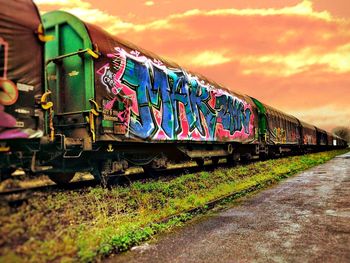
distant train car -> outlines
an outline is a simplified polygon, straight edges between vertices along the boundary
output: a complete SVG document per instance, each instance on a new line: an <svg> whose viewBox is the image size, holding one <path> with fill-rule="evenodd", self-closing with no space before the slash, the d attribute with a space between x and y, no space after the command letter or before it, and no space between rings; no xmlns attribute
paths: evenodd
<svg viewBox="0 0 350 263"><path fill-rule="evenodd" d="M336 135L334 135L333 138L333 145L337 147L338 148L342 148L347 146L347 142L343 139Z"/></svg>
<svg viewBox="0 0 350 263"><path fill-rule="evenodd" d="M10 1L0 0L0 109L0 177L4 178L8 177L18 164L26 164L30 166L33 152L39 149L39 138L43 136L43 113L41 109L39 101L43 90L43 42L45 39L38 10L32 1L24 0Z"/></svg>
<svg viewBox="0 0 350 263"><path fill-rule="evenodd" d="M264 105L266 109L266 113L269 131L268 136L269 140L268 141L274 144L291 145L300 145L300 133L298 128L299 126L298 119L292 116L282 112L268 105Z"/></svg>
<svg viewBox="0 0 350 263"><path fill-rule="evenodd" d="M307 148L305 149L310 149L310 150L315 148L316 145L317 147L317 134L315 126L309 124L299 120L300 122L300 129L301 131L302 145Z"/></svg>
<svg viewBox="0 0 350 263"><path fill-rule="evenodd" d="M315 126L316 132L316 142L319 147L320 145L320 149L327 149L328 142L327 133L326 131L319 128Z"/></svg>
<svg viewBox="0 0 350 263"><path fill-rule="evenodd" d="M329 147L333 146L333 135L331 133L327 132L327 146Z"/></svg>
<svg viewBox="0 0 350 263"><path fill-rule="evenodd" d="M254 102L259 110L259 127L260 133L262 137L262 141L265 141L268 146L269 150L266 150L266 152L270 151L270 154L275 153L280 153L284 152L297 151L301 143L300 125L298 119L292 116L265 104L254 98L252 98Z"/></svg>

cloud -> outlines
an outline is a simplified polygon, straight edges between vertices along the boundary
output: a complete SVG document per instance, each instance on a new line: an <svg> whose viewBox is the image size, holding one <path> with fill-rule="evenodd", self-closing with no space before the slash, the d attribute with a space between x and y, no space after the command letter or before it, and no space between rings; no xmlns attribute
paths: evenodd
<svg viewBox="0 0 350 263"><path fill-rule="evenodd" d="M231 59L227 57L226 57L225 53L228 53L225 51L213 51L207 50L201 52L197 54L194 54L189 57L187 55L187 58L183 58L183 60L187 60L190 62L187 64L192 65L211 66L221 64L223 64L231 61Z"/></svg>
<svg viewBox="0 0 350 263"><path fill-rule="evenodd" d="M126 22L115 16L109 14L96 8L92 8L91 4L82 0L77 0L73 1L69 0L33 0L39 7L41 11L45 13L46 11L58 9L68 12L82 19L83 21L102 26L106 30L113 33L113 28L115 27L126 30L134 27L135 26L131 23Z"/></svg>
<svg viewBox="0 0 350 263"><path fill-rule="evenodd" d="M86 2L82 0L73 0L75 1L69 0L34 0L35 3L40 6L58 6L66 8L78 8L87 9L91 7L91 4Z"/></svg>
<svg viewBox="0 0 350 263"><path fill-rule="evenodd" d="M350 127L350 118L347 119L347 122L343 122L345 118L350 116L350 108L344 108L336 105L330 104L325 106L319 107L315 107L311 109L309 108L301 108L297 110L290 109L288 112L296 117L301 119L309 123L312 123L317 126L330 130L336 126L345 126Z"/></svg>
<svg viewBox="0 0 350 263"><path fill-rule="evenodd" d="M305 0L294 6L277 9L270 8L266 9L219 9L206 11L197 9L189 10L180 14L172 14L167 17L143 24L135 24L131 22L123 21L123 24L118 17L112 16L105 12L97 9L92 8L91 4L82 0L71 1L67 0L34 0L36 4L43 7L48 6L59 6L64 10L68 11L74 14L85 15L81 17L84 21L101 23L107 26L108 31L113 34L123 33L129 30L141 31L145 31L162 28L168 28L176 25L176 23L172 23L179 20L197 16L206 17L211 17L247 16L251 17L256 16L270 16L291 15L306 16L329 21L333 19L329 13L325 11L321 12L317 12L313 10L311 1ZM155 1L147 1L143 4L147 6L153 6ZM96 17L90 17L92 13L96 13ZM106 17L110 18L106 24Z"/></svg>
<svg viewBox="0 0 350 263"><path fill-rule="evenodd" d="M159 24L164 25L171 25L173 21L184 19L191 17L197 16L208 17L219 17L242 16L252 17L259 16L267 16L271 17L282 16L295 16L306 17L321 20L328 21L332 21L336 19L330 13L326 11L318 12L313 9L312 2L307 0L305 0L300 3L294 6L277 9L269 8L265 9L261 8L251 9L233 9L235 8L227 9L220 9L205 11L207 10L192 9L180 14L173 14L166 17L153 22L142 25L134 24L134 28L136 31L152 29L154 26ZM144 4L150 6L155 3L152 1L148 1ZM114 28L115 32L113 33L118 33L118 28L116 27ZM122 27L121 30L125 30Z"/></svg>
<svg viewBox="0 0 350 263"><path fill-rule="evenodd" d="M285 55L279 54L268 54L260 56L253 56L242 58L242 63L246 65L247 69L243 70L243 74L249 75L254 74L259 74L279 76L288 76L300 73L301 72L309 70L310 66L318 66L323 69L326 67L329 72L340 73L350 72L350 49L350 44L346 45L342 45L334 49L327 52L319 52L318 48L307 47L296 52Z"/></svg>
<svg viewBox="0 0 350 263"><path fill-rule="evenodd" d="M146 6L153 6L154 4L154 2L152 1L147 1L143 4Z"/></svg>
<svg viewBox="0 0 350 263"><path fill-rule="evenodd" d="M62 10L68 11L72 14L80 18L84 18L83 20L90 23L99 24L108 24L112 19L115 23L119 23L119 26L122 27L124 23L120 20L115 17L97 9L83 8L75 7L73 8L63 8Z"/></svg>
<svg viewBox="0 0 350 263"><path fill-rule="evenodd" d="M270 8L264 9L221 9L210 11L209 10L208 15L228 15L251 16L266 16L287 15L292 15L307 16L325 20L332 20L331 14L326 11L319 12L315 12L312 6L312 2L308 0L305 0L300 3L294 6L277 9Z"/></svg>

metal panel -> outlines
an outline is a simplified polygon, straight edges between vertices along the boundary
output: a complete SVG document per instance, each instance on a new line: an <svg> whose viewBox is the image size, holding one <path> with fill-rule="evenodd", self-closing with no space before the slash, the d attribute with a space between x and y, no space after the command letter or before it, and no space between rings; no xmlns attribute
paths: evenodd
<svg viewBox="0 0 350 263"><path fill-rule="evenodd" d="M330 146L333 144L333 137L331 133L327 132L327 145Z"/></svg>
<svg viewBox="0 0 350 263"><path fill-rule="evenodd" d="M88 100L94 98L94 85L93 60L90 55L78 52L88 48L92 49L92 45L90 38L83 22L74 16L65 12L59 11L55 11L44 14L43 19L45 29L48 34L55 36L54 40L47 43L45 50L46 60L54 59L60 56L64 56L68 54L72 54L72 56L68 56L50 63L48 63L47 70L48 85L46 89L52 92L52 99L54 103L54 109L57 114L86 111L92 108Z"/></svg>
<svg viewBox="0 0 350 263"><path fill-rule="evenodd" d="M263 104L266 110L267 122L267 126L268 142L274 144L278 144L295 145L300 143L300 137L299 124L298 120L294 117L290 115L284 113L270 106Z"/></svg>
<svg viewBox="0 0 350 263"><path fill-rule="evenodd" d="M302 121L300 121L301 127L302 139L302 143L305 145L317 145L317 141L316 128L313 126Z"/></svg>
<svg viewBox="0 0 350 263"><path fill-rule="evenodd" d="M267 137L267 113L265 108L263 104L258 100L252 97L251 98L257 107L258 113L258 119L259 131L259 135L262 141L266 141Z"/></svg>
<svg viewBox="0 0 350 263"><path fill-rule="evenodd" d="M318 145L327 145L328 141L327 140L327 133L326 131L321 129L317 127L314 128L316 128L317 144Z"/></svg>

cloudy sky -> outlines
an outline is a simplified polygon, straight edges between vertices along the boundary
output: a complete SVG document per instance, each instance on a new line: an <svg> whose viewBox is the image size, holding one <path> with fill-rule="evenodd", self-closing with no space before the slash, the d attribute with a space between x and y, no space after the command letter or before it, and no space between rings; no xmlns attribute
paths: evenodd
<svg viewBox="0 0 350 263"><path fill-rule="evenodd" d="M100 25L112 34L119 36L201 74L229 88L255 97L268 104L328 130L340 125L350 127L350 0L263 0L206 0L116 0L34 0L42 13L56 9L65 10L79 16L82 20Z"/></svg>

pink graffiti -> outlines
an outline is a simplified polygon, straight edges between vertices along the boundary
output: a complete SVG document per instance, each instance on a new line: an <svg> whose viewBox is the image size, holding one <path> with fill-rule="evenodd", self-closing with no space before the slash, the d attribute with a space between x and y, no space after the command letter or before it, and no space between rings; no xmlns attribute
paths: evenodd
<svg viewBox="0 0 350 263"><path fill-rule="evenodd" d="M117 98L115 98L117 97L113 98L113 100L112 100L107 103L106 104L104 107L106 110L111 110L112 109Z"/></svg>
<svg viewBox="0 0 350 263"><path fill-rule="evenodd" d="M16 120L15 118L4 111L4 106L0 104L0 139L4 139L23 138L28 138L29 136L28 134L18 129L14 128L16 124Z"/></svg>

